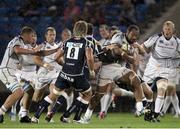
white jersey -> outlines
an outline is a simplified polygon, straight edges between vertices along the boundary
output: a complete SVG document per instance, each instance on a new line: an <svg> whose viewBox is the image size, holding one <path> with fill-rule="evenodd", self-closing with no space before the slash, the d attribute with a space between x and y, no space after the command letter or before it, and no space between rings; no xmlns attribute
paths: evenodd
<svg viewBox="0 0 180 129"><path fill-rule="evenodd" d="M162 35L155 35L151 37L145 42L144 41L144 46L147 48L151 48L151 53L150 58L146 66L145 72L144 73L143 80L150 83L157 77L162 77L168 79L168 81L174 83L176 79L177 74L176 69L179 64L180 58L178 58L178 54L180 51L180 42L178 38L174 37L168 40Z"/></svg>
<svg viewBox="0 0 180 129"><path fill-rule="evenodd" d="M15 69L16 71L17 67L17 64L19 64L19 61L21 57L21 55L17 55L14 51L14 47L17 46L19 46L23 48L25 45L21 37L20 36L16 36L18 37L13 38L9 43L6 50L3 58L1 64L0 68L3 69L1 68L6 68Z"/></svg>
<svg viewBox="0 0 180 129"><path fill-rule="evenodd" d="M55 61L55 57L56 53L53 53L53 54L43 57L43 61L48 63L52 65L53 67L54 65L54 68L58 71L59 71L63 68ZM48 44L50 43L45 42L43 47L41 48L44 50L48 50L55 49L59 47L55 42L54 45Z"/></svg>
<svg viewBox="0 0 180 129"><path fill-rule="evenodd" d="M98 41L101 43L102 48L110 44L110 40L108 39L102 39Z"/></svg>
<svg viewBox="0 0 180 129"><path fill-rule="evenodd" d="M155 35L151 37L146 41L144 42L144 46L147 48L152 48L151 55L149 61L149 63L153 63L154 65L158 65L160 67L170 67L174 68L178 66L175 65L177 61L172 60L174 57L175 59L179 52L180 54L180 40L178 38L174 37L168 40L162 35Z"/></svg>
<svg viewBox="0 0 180 129"><path fill-rule="evenodd" d="M37 66L34 62L33 57L34 56L29 54L27 55L21 55L20 62L21 68L22 66L21 70L27 72L29 72L36 71L37 67ZM33 49L33 47L29 44L26 45L22 48L29 49Z"/></svg>
<svg viewBox="0 0 180 129"><path fill-rule="evenodd" d="M120 32L115 34L114 34L110 42L110 44L120 44L122 49L128 52L129 53L134 53L135 51L135 50L128 42L126 37L124 33ZM123 67L124 65L125 67L126 63L125 61L121 61L120 63Z"/></svg>
<svg viewBox="0 0 180 129"><path fill-rule="evenodd" d="M20 36L16 36L18 37L13 38L9 43L5 52L3 59L1 63L0 70L0 77L1 81L5 84L7 88L13 92L18 88L21 86L18 81L16 75L16 73L20 72L17 68L20 63L21 63L22 59L22 55L17 55L14 51L14 47L17 46L21 46L19 47L23 48L25 47L25 43L24 43L22 38Z"/></svg>
<svg viewBox="0 0 180 129"><path fill-rule="evenodd" d="M62 68L62 66L58 64L55 60L55 57L56 53L53 53L53 54L43 57L43 62L44 62L48 63L54 67L54 68L52 71L48 71L46 68L42 67L39 68L38 73L37 87L35 88L39 89L43 88L45 86L50 83L55 83L56 79L57 79L58 75ZM55 42L54 45L48 44L50 43L45 42L43 45L42 49L45 50L49 50L58 48L60 44L58 46Z"/></svg>

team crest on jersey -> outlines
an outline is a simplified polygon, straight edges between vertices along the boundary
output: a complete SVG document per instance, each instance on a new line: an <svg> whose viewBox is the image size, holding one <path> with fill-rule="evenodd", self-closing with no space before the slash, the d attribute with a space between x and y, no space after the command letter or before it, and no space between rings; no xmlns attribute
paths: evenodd
<svg viewBox="0 0 180 129"><path fill-rule="evenodd" d="M65 46L70 47L75 47L82 48L83 44L81 43L79 43L67 42L67 45Z"/></svg>
<svg viewBox="0 0 180 129"><path fill-rule="evenodd" d="M163 40L159 40L160 43L164 43L164 41Z"/></svg>
<svg viewBox="0 0 180 129"><path fill-rule="evenodd" d="M51 49L51 47L49 46L47 46L46 49Z"/></svg>

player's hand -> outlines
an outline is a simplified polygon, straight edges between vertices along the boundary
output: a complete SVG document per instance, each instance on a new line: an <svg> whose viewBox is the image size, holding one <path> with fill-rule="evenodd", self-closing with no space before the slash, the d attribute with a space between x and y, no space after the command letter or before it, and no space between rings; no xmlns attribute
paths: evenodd
<svg viewBox="0 0 180 129"><path fill-rule="evenodd" d="M53 66L48 63L44 63L43 66L45 68L50 71L52 71L54 68L54 66Z"/></svg>
<svg viewBox="0 0 180 129"><path fill-rule="evenodd" d="M95 71L93 70L94 71L89 71L90 77L92 79L96 78L95 77Z"/></svg>

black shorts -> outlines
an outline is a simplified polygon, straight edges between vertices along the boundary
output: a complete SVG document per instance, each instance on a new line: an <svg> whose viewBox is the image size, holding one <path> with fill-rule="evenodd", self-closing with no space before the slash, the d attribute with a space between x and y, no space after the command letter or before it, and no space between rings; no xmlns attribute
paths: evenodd
<svg viewBox="0 0 180 129"><path fill-rule="evenodd" d="M90 87L90 85L88 81L84 75L80 76L69 76L61 72L60 72L58 77L55 83L55 86L60 89L66 89L72 87L78 92L83 92L89 89Z"/></svg>

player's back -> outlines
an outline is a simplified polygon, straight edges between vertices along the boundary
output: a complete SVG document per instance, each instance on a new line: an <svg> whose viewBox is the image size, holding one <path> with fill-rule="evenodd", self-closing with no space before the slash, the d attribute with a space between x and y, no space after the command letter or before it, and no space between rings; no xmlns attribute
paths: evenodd
<svg viewBox="0 0 180 129"><path fill-rule="evenodd" d="M73 38L69 39L69 40L65 42L64 47L64 62L65 62L62 69L62 72L70 76L76 76L83 75L84 71L84 67L86 62L85 51L86 47L87 47L89 42L84 38Z"/></svg>

